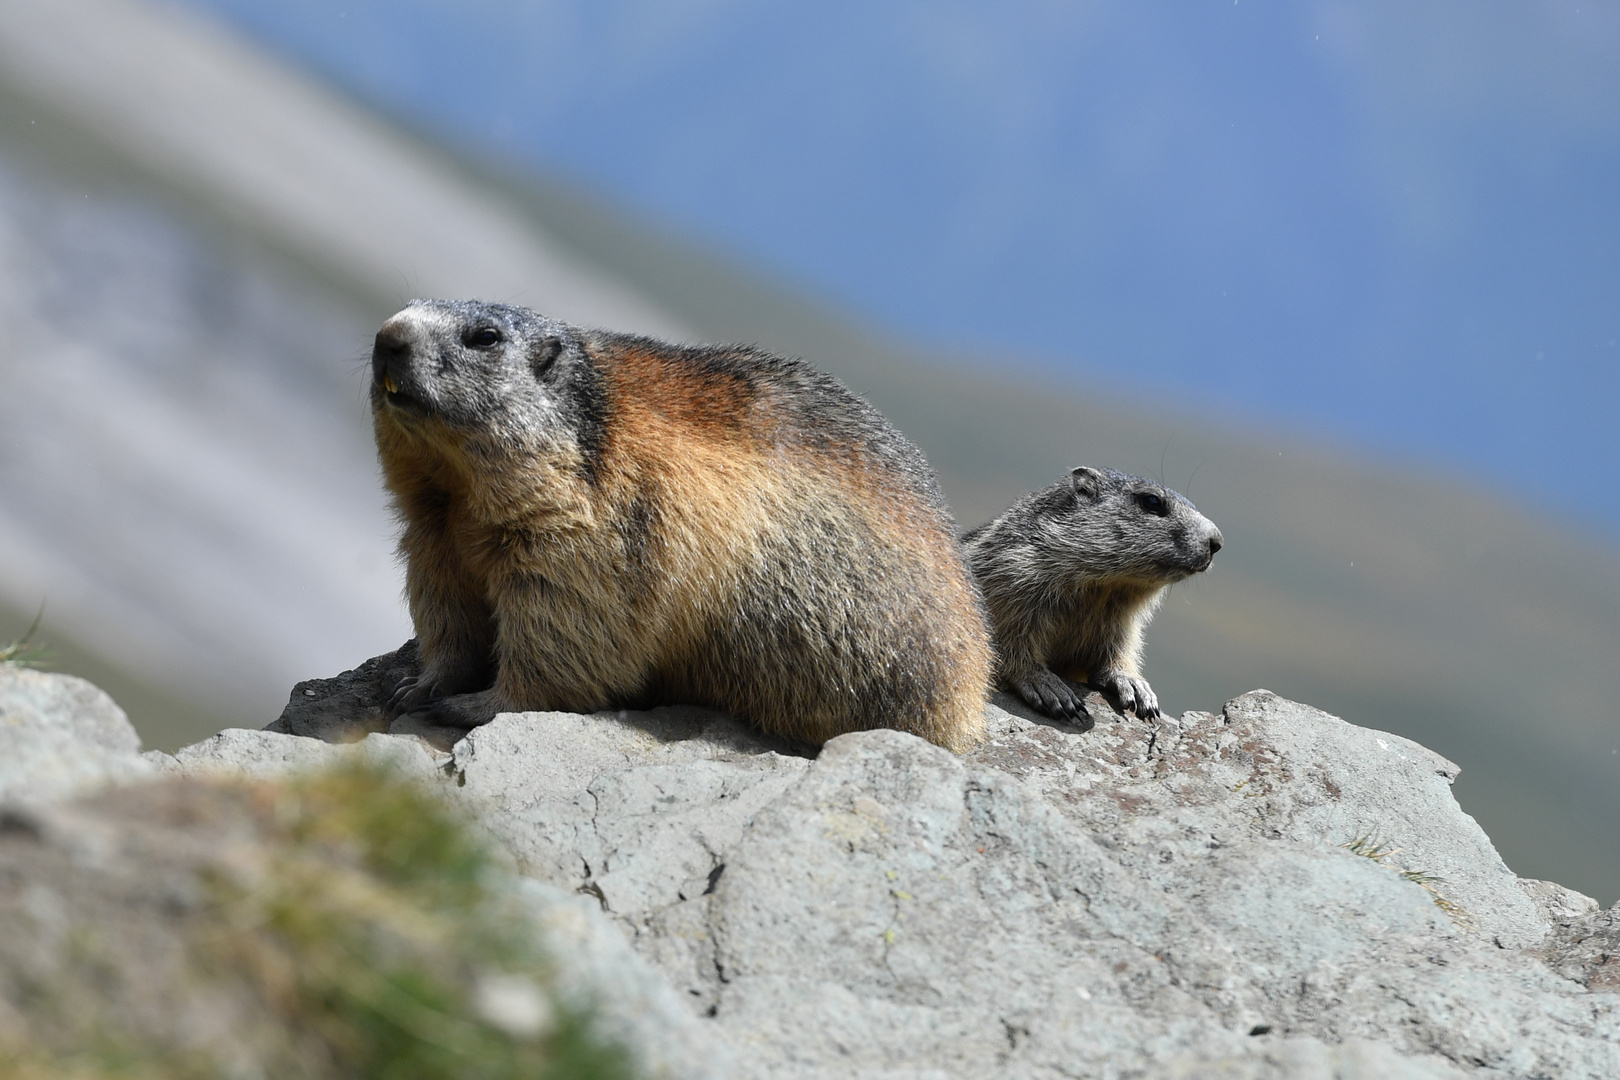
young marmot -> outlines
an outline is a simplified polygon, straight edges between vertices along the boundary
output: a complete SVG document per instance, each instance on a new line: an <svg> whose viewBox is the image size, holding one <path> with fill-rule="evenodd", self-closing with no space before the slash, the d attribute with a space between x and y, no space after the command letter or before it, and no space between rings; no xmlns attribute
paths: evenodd
<svg viewBox="0 0 1620 1080"><path fill-rule="evenodd" d="M403 680L389 701L390 713L428 711L441 721L472 725L505 711L602 709L679 702L711 705L749 719L770 734L816 743L853 730L892 726L960 751L980 739L992 663L987 619L954 537L954 525L923 455L869 405L808 364L744 347L681 347L639 337L577 328L517 307L476 302L415 301L388 321L375 338L371 399L379 457L403 530L408 599L424 662L421 675Z"/></svg>
<svg viewBox="0 0 1620 1080"><path fill-rule="evenodd" d="M1207 569L1223 542L1219 530L1181 495L1149 480L1081 465L1066 480L1024 497L1003 515L963 536L964 551L989 607L997 655L997 680L1045 715L1082 722L1088 719L1082 696L1067 679L1116 695L1122 708L1148 719L1160 714L1156 695L1140 674L1141 636L1170 584Z"/></svg>

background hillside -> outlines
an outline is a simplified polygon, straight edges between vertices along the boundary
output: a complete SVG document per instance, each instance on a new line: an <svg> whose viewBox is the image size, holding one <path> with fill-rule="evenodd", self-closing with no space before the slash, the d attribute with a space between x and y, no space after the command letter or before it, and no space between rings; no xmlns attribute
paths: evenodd
<svg viewBox="0 0 1620 1080"><path fill-rule="evenodd" d="M42 599L59 666L95 677L129 707L150 744L173 748L229 723L258 726L273 718L294 679L333 672L398 644L408 632L362 406L362 364L374 326L412 294L475 295L532 304L564 317L694 340L749 340L812 359L870 398L925 448L965 526L1083 461L1159 476L1193 497L1229 540L1211 574L1177 589L1149 636L1149 673L1170 709L1208 708L1257 685L1419 740L1463 765L1457 793L1521 875L1550 877L1611 902L1620 894L1620 737L1617 732L1620 557L1498 485L1382 466L1319 435L1185 395L1150 393L1095 373L1064 375L1007 346L918 347L624 210L620 204L505 159L448 149L265 56L229 32L173 9L112 0L19 0L0 24L0 503L0 640L22 630ZM1606 400L1598 385L1579 407Z"/></svg>
<svg viewBox="0 0 1620 1080"><path fill-rule="evenodd" d="M1574 523L1620 538L1620 427L1611 422L1620 379L1620 6L1571 0L1526 4L1431 0L1395 5L1207 0L1155 5L1116 0L999 4L970 0L762 4L747 0L346 0L189 0L230 19L312 69L480 154L492 150L576 181L797 280L911 341L954 351L1037 357L1063 379L1114 378L1140 393L1290 420L1394 460L1430 460Z"/></svg>

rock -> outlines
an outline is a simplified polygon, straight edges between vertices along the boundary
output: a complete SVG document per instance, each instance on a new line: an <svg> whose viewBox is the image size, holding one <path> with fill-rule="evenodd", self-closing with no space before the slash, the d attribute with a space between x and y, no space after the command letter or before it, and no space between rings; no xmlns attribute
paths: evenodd
<svg viewBox="0 0 1620 1080"><path fill-rule="evenodd" d="M449 756L418 737L373 733L356 742L331 744L269 730L227 729L201 742L181 749L163 767L164 771L186 776L228 775L263 777L283 776L346 761L362 760L403 775L418 778L434 778Z"/></svg>
<svg viewBox="0 0 1620 1080"><path fill-rule="evenodd" d="M1531 946L1546 934L1550 922L1519 885L1476 822L1459 808L1449 788L1459 767L1417 744L1392 734L1369 730L1261 690L1229 702L1220 717L1194 711L1150 725L1113 713L1099 694L1089 699L1100 719L1094 731L1078 739L1034 715L1006 695L997 695L1005 720L992 725L991 738L968 758L1021 776L1042 792L1050 803L1112 842L1135 869L1179 892L1195 886L1176 863L1197 866L1204 855L1236 840L1285 840L1309 846L1346 846L1385 854L1377 861L1430 884L1432 896L1455 906L1457 917L1507 947Z"/></svg>
<svg viewBox="0 0 1620 1080"><path fill-rule="evenodd" d="M1295 1077L1620 1076L1620 994L1614 912L1550 883L1520 882L1450 792L1457 766L1415 744L1258 691L1209 712L1145 723L1089 698L1095 729L1080 732L997 697L984 746L961 758L894 730L846 734L818 750L774 741L723 715L691 706L599 714L511 713L473 731L373 732L386 657L334 679L304 683L307 726L332 743L275 732L226 732L176 755L174 771L267 774L357 755L386 760L462 805L547 895L575 897L559 910L620 934L619 944L653 966L709 1038L729 1049L735 1077L843 1078L1192 1076Z"/></svg>
<svg viewBox="0 0 1620 1080"><path fill-rule="evenodd" d="M1564 917L1556 921L1553 934L1540 952L1550 967L1559 974L1591 990L1620 994L1620 904L1611 909Z"/></svg>
<svg viewBox="0 0 1620 1080"><path fill-rule="evenodd" d="M1519 885L1541 913L1546 921L1554 925L1595 913L1601 908L1596 899L1549 881L1520 878Z"/></svg>
<svg viewBox="0 0 1620 1080"><path fill-rule="evenodd" d="M732 854L700 924L714 936L719 1025L731 1044L755 1048L750 1075L882 1075L924 1059L947 1075L1021 1077L1169 1072L1185 1059L1266 1076L1271 1035L1331 1043L1369 1037L1414 1060L1439 1051L1457 1064L1488 1064L1502 1073L1601 1076L1620 1064L1620 1037L1609 1002L1576 993L1541 966L1455 925L1422 889L1391 868L1330 844L1228 835L1222 847L1162 863L1128 836L1093 836L1024 783L891 732L870 732L831 741L800 783L760 813ZM1449 1075L1430 1060L1410 1074ZM1172 876L1198 883L1166 888Z"/></svg>
<svg viewBox="0 0 1620 1080"><path fill-rule="evenodd" d="M384 654L331 678L306 680L296 683L281 714L266 730L336 742L354 742L370 733L387 731L389 726L384 717L383 704L393 687L404 678L417 673L420 663L416 640L412 639L393 653Z"/></svg>
<svg viewBox="0 0 1620 1080"><path fill-rule="evenodd" d="M104 784L148 776L154 769L140 754L140 738L122 710L101 689L78 677L34 670L16 664L0 663L0 801L36 801L69 796Z"/></svg>
<svg viewBox="0 0 1620 1080"><path fill-rule="evenodd" d="M710 891L726 852L737 843L756 811L777 797L810 767L801 747L762 738L734 719L708 710L680 707L585 716L561 713L509 714L473 731L453 749L451 767L460 796L473 802L476 815L509 847L526 873L566 888L590 893L634 932L659 911Z"/></svg>
<svg viewBox="0 0 1620 1080"><path fill-rule="evenodd" d="M532 880L524 883L523 895L531 915L547 943L557 985L564 1000L578 1010L595 1012L595 1029L607 1040L634 1048L643 1075L650 1077L724 1077L734 1073L726 1050L671 990L666 978L637 955L619 929L601 914L593 897L576 895Z"/></svg>
<svg viewBox="0 0 1620 1080"><path fill-rule="evenodd" d="M420 672L420 658L416 639L412 639L393 652L381 655L331 678L304 680L295 685L280 716L263 730L309 737L332 743L358 742L373 732L415 736L445 752L465 735L467 729L434 724L414 715L401 716L390 723L385 719L383 703L402 679Z"/></svg>

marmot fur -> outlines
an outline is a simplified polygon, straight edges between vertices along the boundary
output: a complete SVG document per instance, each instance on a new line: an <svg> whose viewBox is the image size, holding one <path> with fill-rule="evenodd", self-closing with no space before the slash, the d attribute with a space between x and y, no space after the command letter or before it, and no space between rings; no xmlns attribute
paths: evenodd
<svg viewBox="0 0 1620 1080"><path fill-rule="evenodd" d="M1158 698L1139 672L1143 632L1170 584L1207 569L1223 542L1219 530L1182 496L1153 481L1081 465L1066 480L1024 497L999 518L966 534L962 544L990 612L997 655L997 680L1036 709L1054 717L1083 722L1088 719L1082 697L1066 679L1116 695L1122 708L1147 719L1159 715Z"/></svg>
<svg viewBox="0 0 1620 1080"><path fill-rule="evenodd" d="M424 662L420 675L402 682L389 701L392 714L427 710L443 721L476 724L504 711L588 711L679 702L710 705L749 719L768 733L818 744L845 731L891 726L960 752L980 740L992 663L988 625L935 479L920 452L868 404L810 365L746 347L682 347L634 336L576 328L522 308L477 302L414 301L382 326L374 344L371 401L380 460L403 530L408 599Z"/></svg>

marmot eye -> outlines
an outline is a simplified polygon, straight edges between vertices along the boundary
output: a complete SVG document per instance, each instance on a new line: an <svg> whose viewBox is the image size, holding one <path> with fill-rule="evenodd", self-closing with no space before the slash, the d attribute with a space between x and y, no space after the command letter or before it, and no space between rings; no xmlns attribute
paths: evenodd
<svg viewBox="0 0 1620 1080"><path fill-rule="evenodd" d="M1163 516L1167 510L1164 500L1157 494L1146 492L1137 494L1136 500L1141 509L1148 513Z"/></svg>
<svg viewBox="0 0 1620 1080"><path fill-rule="evenodd" d="M470 347L484 349L493 347L502 341L502 335L498 329L491 327L482 327L470 331L464 336L463 343Z"/></svg>

